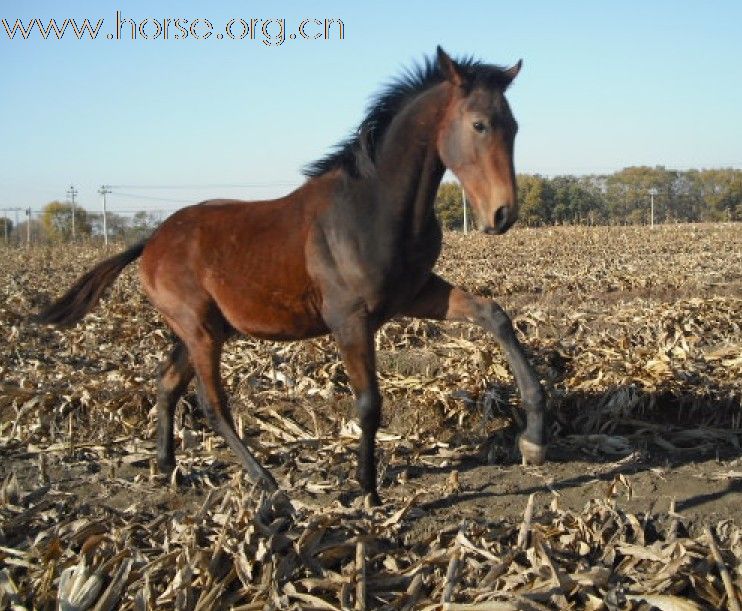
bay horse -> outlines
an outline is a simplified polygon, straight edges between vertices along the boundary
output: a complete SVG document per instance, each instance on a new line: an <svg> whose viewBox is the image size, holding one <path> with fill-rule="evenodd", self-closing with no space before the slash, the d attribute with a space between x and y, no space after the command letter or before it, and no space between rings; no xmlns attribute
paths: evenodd
<svg viewBox="0 0 742 611"><path fill-rule="evenodd" d="M463 184L481 231L502 235L518 218L513 152L517 124L504 94L521 68L521 61L507 69L469 59L455 61L438 46L437 54L386 87L372 102L358 130L325 157L305 168L306 182L287 196L267 201L212 200L181 209L162 223L149 239L96 265L37 317L42 323L66 326L82 320L126 266L141 256L140 277L143 289L178 338L169 357L161 366L157 403L157 462L165 474L175 467L173 428L175 406L195 374L200 402L209 423L235 453L250 480L274 491L278 484L237 435L220 375L220 357L225 340L238 333L271 340L299 340L332 333L337 343L354 394L362 432L358 452L358 481L371 502L378 503L374 449L382 402L376 373L374 333L394 316L474 322L492 334L503 349L516 380L527 414L526 427L517 442L524 462L539 465L545 461L544 392L515 335L510 318L496 302L466 293L432 272L442 246L442 232L433 209L437 189L447 167Z"/></svg>

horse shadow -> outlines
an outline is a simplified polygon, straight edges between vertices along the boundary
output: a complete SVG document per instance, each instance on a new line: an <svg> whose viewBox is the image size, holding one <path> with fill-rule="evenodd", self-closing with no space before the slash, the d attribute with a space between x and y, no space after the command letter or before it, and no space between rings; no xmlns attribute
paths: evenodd
<svg viewBox="0 0 742 611"><path fill-rule="evenodd" d="M519 489L517 494L548 493L550 488L557 492L580 487L597 480L608 485L620 475L633 475L654 470L668 471L711 459L730 462L742 459L742 409L739 398L721 388L712 388L699 392L689 388L648 390L634 385L623 385L596 391L550 391L548 410L550 436L545 473L551 465L568 464L577 461L585 465L585 473L556 479L548 484L531 484ZM458 463L439 466L420 464L405 467L412 479L435 475L442 479L456 471L463 474L490 465L506 469L513 468L521 462L514 449L517 435L524 426L524 412L508 407L518 403L517 389L513 384L498 383L488 390L500 395L498 416L510 417L512 426L480 441L485 450ZM455 495L448 495L424 503L425 510L448 509L460 502L511 495L513 491L493 492L491 484L480 484ZM742 492L742 479L732 476L723 489L715 492L698 494L677 501L675 511L681 512Z"/></svg>

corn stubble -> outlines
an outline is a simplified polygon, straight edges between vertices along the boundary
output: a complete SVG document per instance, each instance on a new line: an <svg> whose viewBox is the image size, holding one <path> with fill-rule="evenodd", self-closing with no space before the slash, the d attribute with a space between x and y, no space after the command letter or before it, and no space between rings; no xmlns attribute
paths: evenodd
<svg viewBox="0 0 742 611"><path fill-rule="evenodd" d="M426 535L412 526L433 512L439 498L454 505L461 492L460 467L475 462L513 461L511 443L520 425L517 391L500 350L481 330L465 325L404 320L389 323L377 336L381 383L386 399L385 422L378 439L383 506L370 509L356 493L354 450L360 433L343 369L330 339L278 345L243 338L228 345L222 368L240 432L276 474L283 490L270 496L252 487L198 414L192 394L182 401L177 414L178 468L168 481L153 468L155 372L170 347L169 335L139 291L135 272L127 271L95 312L68 332L34 327L24 319L103 254L91 246L2 250L0 386L0 608L81 609L594 609L738 609L742 578L742 529L732 521L715 515L696 533L672 504L667 512L630 513L621 502L632 495L631 476L619 475L580 511L561 508L558 495L545 487L523 505L522 519L457 518ZM691 456L738 452L742 433L742 298L742 232L737 224L644 228L561 228L513 231L501 238L448 234L438 272L469 290L495 299L513 314L514 324L548 388L554 451L612 461L640 461L649 453ZM442 470L436 490L419 488L409 471L421 464ZM742 466L723 472L730 482L742 479ZM524 469L523 487L533 483Z"/></svg>

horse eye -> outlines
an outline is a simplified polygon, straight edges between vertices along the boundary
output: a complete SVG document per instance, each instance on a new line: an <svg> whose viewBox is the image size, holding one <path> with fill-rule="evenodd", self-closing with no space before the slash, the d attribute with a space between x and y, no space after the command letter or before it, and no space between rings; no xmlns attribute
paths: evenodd
<svg viewBox="0 0 742 611"><path fill-rule="evenodd" d="M486 128L485 124L481 121L475 121L473 124L473 129L479 133L483 133L484 132Z"/></svg>

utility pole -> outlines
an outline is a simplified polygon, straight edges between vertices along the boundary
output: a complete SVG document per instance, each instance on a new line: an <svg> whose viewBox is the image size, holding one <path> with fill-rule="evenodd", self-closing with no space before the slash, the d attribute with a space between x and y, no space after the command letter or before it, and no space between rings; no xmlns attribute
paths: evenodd
<svg viewBox="0 0 742 611"><path fill-rule="evenodd" d="M650 224L651 228L654 228L654 197L658 192L656 188L649 188L650 200Z"/></svg>
<svg viewBox="0 0 742 611"><path fill-rule="evenodd" d="M76 233L75 220L76 202L76 198L78 191L71 184L66 193L68 197L71 201L72 207L72 221L71 228L72 240L75 241Z"/></svg>
<svg viewBox="0 0 742 611"><path fill-rule="evenodd" d="M108 185L103 185L99 188L98 192L102 197L103 223L104 246L108 246L107 217L106 195L112 192Z"/></svg>
<svg viewBox="0 0 742 611"><path fill-rule="evenodd" d="M466 195L462 184L461 189L462 196L463 212L463 228L465 236L468 232L468 228L467 207Z"/></svg>
<svg viewBox="0 0 742 611"><path fill-rule="evenodd" d="M27 222L26 232L27 242L27 247L30 248L31 234L31 209L29 206L26 210Z"/></svg>

